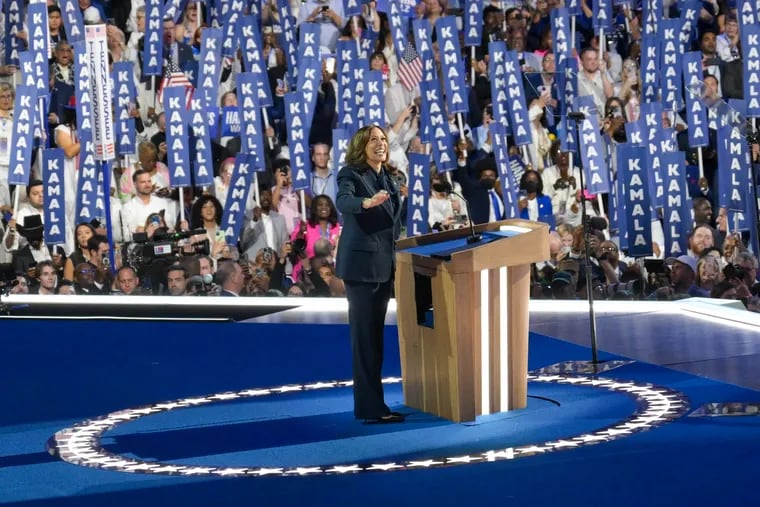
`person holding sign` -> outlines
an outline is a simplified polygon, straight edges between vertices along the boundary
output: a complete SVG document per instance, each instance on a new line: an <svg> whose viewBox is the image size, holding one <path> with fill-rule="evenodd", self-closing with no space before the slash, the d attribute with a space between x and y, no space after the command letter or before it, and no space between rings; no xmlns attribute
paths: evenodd
<svg viewBox="0 0 760 507"><path fill-rule="evenodd" d="M357 419L364 419L365 423L396 423L405 421L402 414L391 411L385 403L382 384L383 338L385 316L394 281L394 242L399 237L401 202L398 188L385 167L389 151L387 136L381 128L375 125L368 125L359 129L348 144L345 161L347 165L339 171L338 180L337 208L342 213L344 222L338 250L335 274L344 280L349 307L348 313L353 359L354 414Z"/></svg>

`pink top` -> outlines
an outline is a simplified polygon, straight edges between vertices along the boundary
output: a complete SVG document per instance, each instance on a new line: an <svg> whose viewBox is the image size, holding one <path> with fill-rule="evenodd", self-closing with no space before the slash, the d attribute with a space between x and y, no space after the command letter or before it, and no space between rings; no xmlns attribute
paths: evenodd
<svg viewBox="0 0 760 507"><path fill-rule="evenodd" d="M313 226L306 222L306 231L304 235L306 242L306 255L310 258L314 256L314 244L321 238L329 239L334 247L337 243L338 238L342 229L340 224L333 225L328 223L327 231L323 231L320 225ZM298 280L302 267L301 260L293 266L293 271L292 275L294 280ZM300 228L296 228L291 235L291 242L298 238Z"/></svg>

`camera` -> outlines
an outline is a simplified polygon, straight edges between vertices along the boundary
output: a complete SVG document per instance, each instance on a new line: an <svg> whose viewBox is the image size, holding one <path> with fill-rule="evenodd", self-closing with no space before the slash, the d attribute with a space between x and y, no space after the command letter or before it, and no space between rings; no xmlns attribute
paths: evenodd
<svg viewBox="0 0 760 507"><path fill-rule="evenodd" d="M205 228L188 231L181 231L173 233L154 233L152 240L148 241L147 235L143 233L135 233L133 237L133 243L129 244L126 251L126 261L138 274L144 268L157 260L186 255L209 255L210 247L208 239L188 245L179 245L180 241L196 235L206 235Z"/></svg>
<svg viewBox="0 0 760 507"><path fill-rule="evenodd" d="M322 6L321 9L322 12L324 12L328 10L329 10L329 6Z"/></svg>
<svg viewBox="0 0 760 507"><path fill-rule="evenodd" d="M644 295L644 284L642 280L633 280L628 282L621 282L610 284L599 284L594 287L594 292L603 299L610 300L631 300Z"/></svg>
<svg viewBox="0 0 760 507"><path fill-rule="evenodd" d="M302 258L300 259L306 258L306 251L305 253L306 245L306 240L303 238L296 238L292 243L292 254L297 258Z"/></svg>
<svg viewBox="0 0 760 507"><path fill-rule="evenodd" d="M744 280L746 275L746 271L740 266L738 266L733 264L729 264L723 269L723 273L726 279L729 280L733 279Z"/></svg>

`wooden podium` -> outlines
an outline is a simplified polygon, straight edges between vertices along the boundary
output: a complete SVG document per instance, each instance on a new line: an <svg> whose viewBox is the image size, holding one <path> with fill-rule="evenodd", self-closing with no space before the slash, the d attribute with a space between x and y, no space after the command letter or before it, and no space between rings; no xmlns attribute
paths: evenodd
<svg viewBox="0 0 760 507"><path fill-rule="evenodd" d="M530 276L530 263L549 259L548 225L524 220L505 220L476 226L476 233L483 235L480 242L470 244L465 240L470 234L469 228L408 238L398 241L396 247L396 298L404 397L405 405L458 422L473 421L477 416L525 407L527 403L527 373Z"/></svg>

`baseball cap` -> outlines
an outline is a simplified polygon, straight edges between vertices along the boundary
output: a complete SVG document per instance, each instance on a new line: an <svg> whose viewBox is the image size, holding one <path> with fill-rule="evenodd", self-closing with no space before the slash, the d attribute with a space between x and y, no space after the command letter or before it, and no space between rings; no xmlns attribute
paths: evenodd
<svg viewBox="0 0 760 507"><path fill-rule="evenodd" d="M670 257L665 260L665 265L671 266L677 262L688 266L696 275L697 271L697 262L695 258L691 256L687 255L682 255L678 257Z"/></svg>

